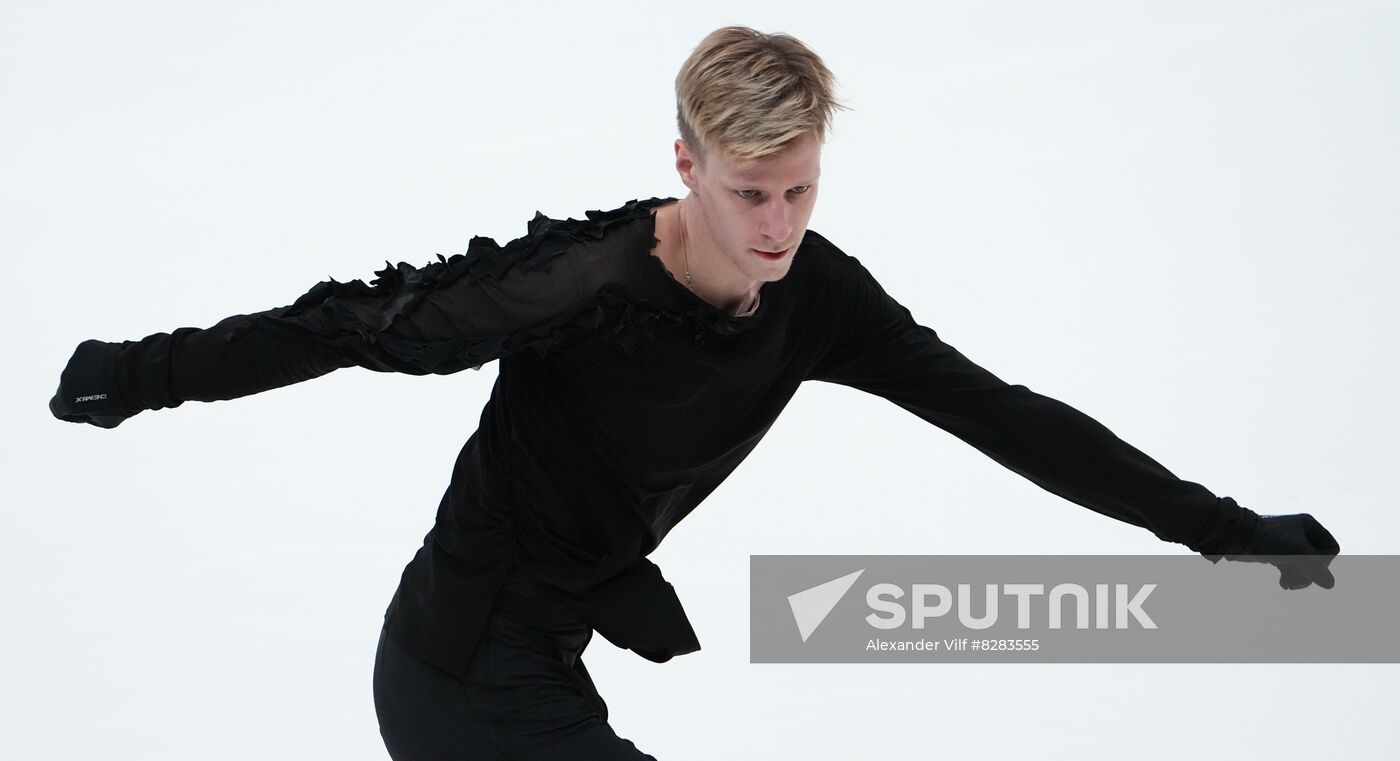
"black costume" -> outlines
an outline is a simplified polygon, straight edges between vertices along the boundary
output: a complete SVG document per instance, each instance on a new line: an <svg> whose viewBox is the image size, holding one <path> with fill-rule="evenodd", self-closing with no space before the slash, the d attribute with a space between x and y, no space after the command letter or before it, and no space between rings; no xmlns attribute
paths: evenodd
<svg viewBox="0 0 1400 761"><path fill-rule="evenodd" d="M466 442L422 548L407 566L386 614L386 629L396 643L445 672L463 673L503 580L565 598L603 636L656 662L700 648L674 591L645 556L748 455L804 380L839 383L882 396L964 441L1053 494L1204 553L1237 552L1259 519L1253 512L1171 472L1081 412L1020 385L1010 385L963 356L887 294L861 263L809 228L784 279L764 284L750 316L727 315L686 289L654 255L655 207L677 200L654 198L560 222L537 212L525 236L503 245L477 235L464 253L416 268L404 263L382 269L373 283L322 281L289 306L228 318L207 329L183 328L124 343L83 342L70 362L54 405L56 416L111 427L142 410L229 399L307 380L347 366L419 375L452 373L500 358L499 374L477 429Z"/></svg>

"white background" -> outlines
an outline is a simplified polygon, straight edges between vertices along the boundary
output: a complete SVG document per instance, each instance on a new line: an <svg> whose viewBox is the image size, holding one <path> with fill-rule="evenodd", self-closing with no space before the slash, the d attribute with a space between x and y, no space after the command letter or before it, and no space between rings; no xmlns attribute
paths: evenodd
<svg viewBox="0 0 1400 761"><path fill-rule="evenodd" d="M464 250L471 235L517 238L537 209L557 219L685 191L673 169L674 74L708 31L731 22L796 35L825 58L848 105L825 149L821 195L810 226L862 261L921 322L996 375L1075 405L1180 475L1264 513L1314 512L1354 555L1400 552L1394 496L1397 246L1400 239L1400 3L1392 2L1207 2L785 3L433 3L6 3L0 34L0 232L7 282L0 664L0 756L16 759L385 759L370 692L374 643L397 578L429 528L456 452L474 428L496 370L419 378L354 369L240 400L145 413L111 431L54 421L45 405L74 346L83 339L125 340L285 304L325 277L369 279L386 259L420 264ZM1105 554L1189 552L1051 495L892 404L847 388L807 384L755 452L653 555L684 600L704 650L657 666L596 638L586 656L619 733L659 758L1183 758L1197 755L1349 758L1396 745L1394 665L757 665L747 663L749 554Z"/></svg>

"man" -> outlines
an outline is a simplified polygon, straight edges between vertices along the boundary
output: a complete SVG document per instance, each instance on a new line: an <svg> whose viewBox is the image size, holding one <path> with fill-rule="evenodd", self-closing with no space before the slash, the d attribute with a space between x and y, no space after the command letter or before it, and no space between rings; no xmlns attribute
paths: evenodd
<svg viewBox="0 0 1400 761"><path fill-rule="evenodd" d="M890 296L859 261L807 226L818 193L821 149L834 110L833 77L817 56L792 37L727 26L705 37L676 77L679 132L674 164L689 193L684 199L652 198L562 221L536 214L525 236L504 245L476 236L465 253L417 268L404 263L381 270L374 282L320 282L290 305L121 343L83 341L64 370L50 410L61 419L113 429L141 411L244 396L308 380L351 365L384 372L447 374L499 359L498 379L476 429L460 452L434 522L386 610L373 685L381 732L393 758L652 758L611 730L607 709L580 657L594 632L657 663L700 648L674 590L646 555L744 460L804 381L831 381L879 395L958 437L1046 490L1214 558L1280 554L1283 586L1333 585L1327 565L1340 548L1311 516L1261 516L1172 473L1073 407L1001 380L945 343Z"/></svg>

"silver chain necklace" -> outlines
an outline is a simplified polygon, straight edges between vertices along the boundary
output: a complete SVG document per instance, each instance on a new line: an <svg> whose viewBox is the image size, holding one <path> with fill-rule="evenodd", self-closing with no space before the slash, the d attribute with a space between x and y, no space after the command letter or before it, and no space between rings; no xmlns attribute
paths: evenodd
<svg viewBox="0 0 1400 761"><path fill-rule="evenodd" d="M677 209L677 213L680 230L680 235L682 246L684 274L685 275L687 288L693 292L693 279L688 267L688 257L686 248L685 235L683 216L680 212L680 207L678 204Z"/></svg>

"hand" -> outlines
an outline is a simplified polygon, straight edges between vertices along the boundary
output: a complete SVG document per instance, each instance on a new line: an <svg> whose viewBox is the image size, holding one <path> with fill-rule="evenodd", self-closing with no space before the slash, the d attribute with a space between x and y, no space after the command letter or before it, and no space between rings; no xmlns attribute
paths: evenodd
<svg viewBox="0 0 1400 761"><path fill-rule="evenodd" d="M88 340L79 344L62 373L57 391L49 402L49 410L58 419L75 423L85 423L108 429L115 428L128 418L137 414L140 410L131 410L122 403L117 394L115 380L115 358L120 345L93 340Z"/></svg>
<svg viewBox="0 0 1400 761"><path fill-rule="evenodd" d="M1270 563L1281 571L1279 583L1283 589L1302 589L1314 583L1326 589L1335 587L1335 579L1328 566L1340 551L1340 546L1330 532L1310 514L1277 515L1260 515L1258 526L1238 554L1224 554L1225 559L1233 561ZM1206 555L1214 562L1222 556Z"/></svg>

